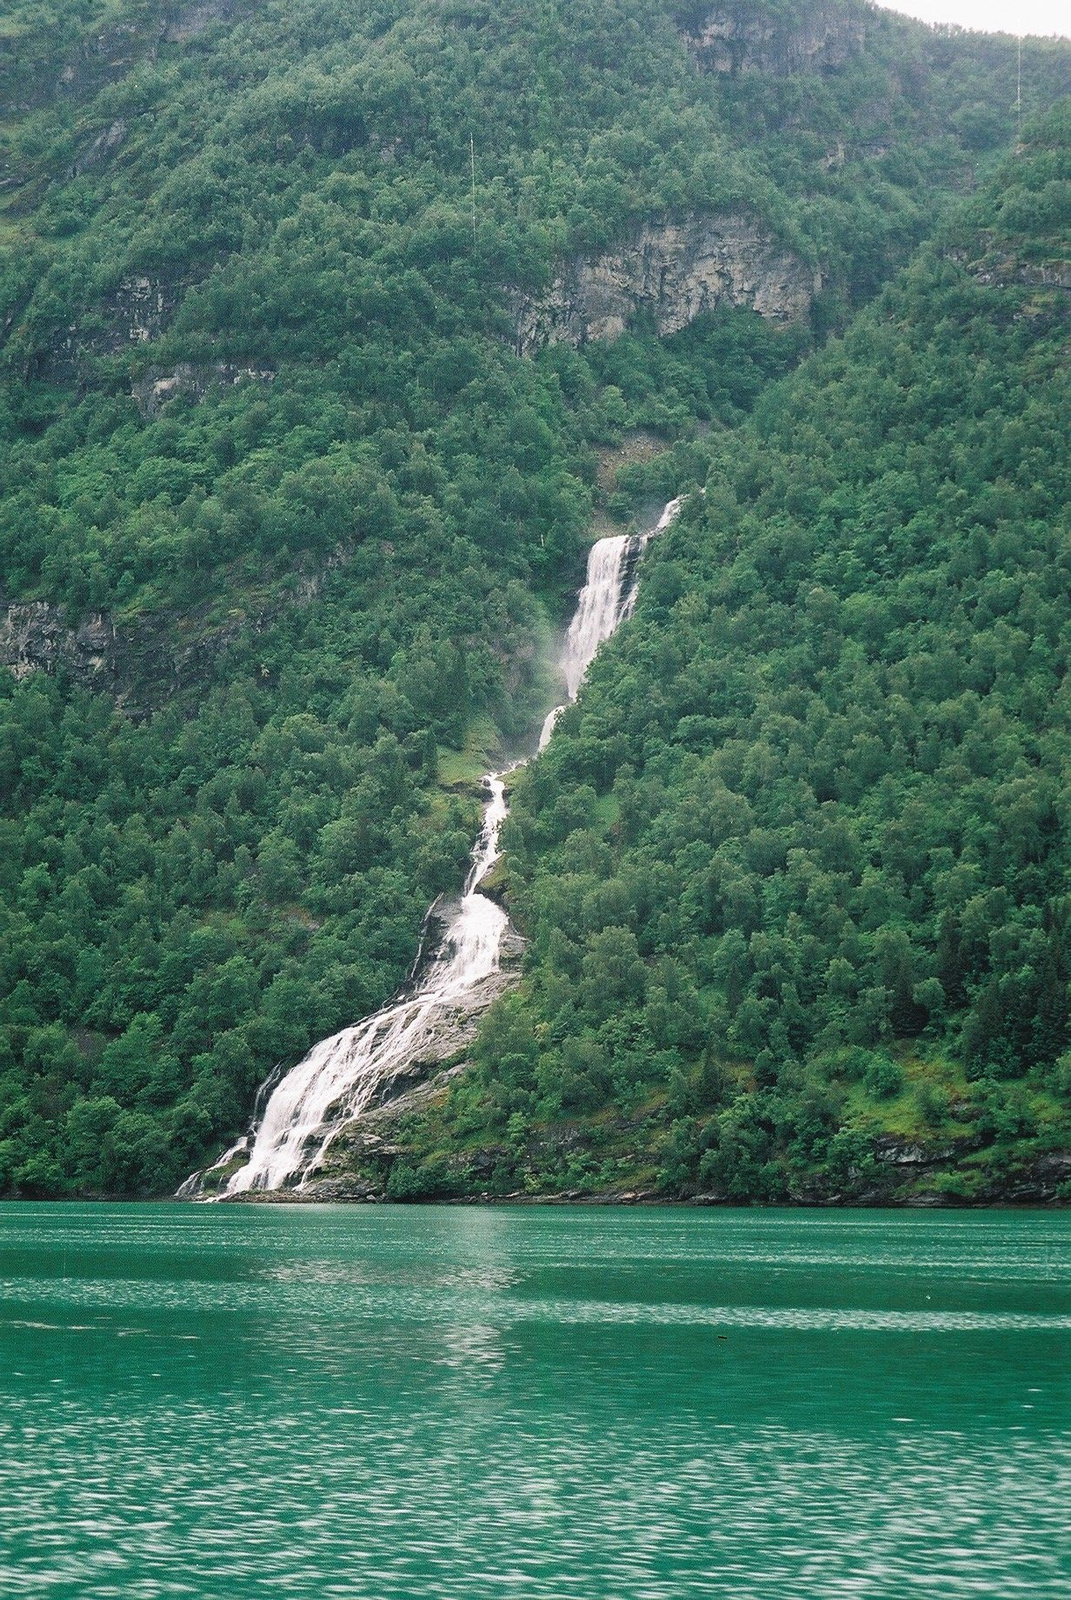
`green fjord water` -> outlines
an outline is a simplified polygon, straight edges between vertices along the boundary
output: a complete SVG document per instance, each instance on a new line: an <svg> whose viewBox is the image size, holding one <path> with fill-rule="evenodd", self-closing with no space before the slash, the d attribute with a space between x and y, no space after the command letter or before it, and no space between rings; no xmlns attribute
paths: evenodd
<svg viewBox="0 0 1071 1600"><path fill-rule="evenodd" d="M25 1205L0 1207L0 1593L36 1597L231 1600L276 1594L305 1600L677 1600L700 1595L779 1600L789 1597L1066 1597L1071 1576L1070 1216L1033 1213L712 1212L672 1210Z"/></svg>

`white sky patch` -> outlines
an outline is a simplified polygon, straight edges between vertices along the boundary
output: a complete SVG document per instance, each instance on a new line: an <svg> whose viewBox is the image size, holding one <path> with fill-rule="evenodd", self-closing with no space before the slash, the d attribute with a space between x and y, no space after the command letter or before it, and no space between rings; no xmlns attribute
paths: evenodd
<svg viewBox="0 0 1071 1600"><path fill-rule="evenodd" d="M931 23L952 23L979 31L1044 36L1058 34L1064 37L1071 37L1071 7L1068 0L899 0L883 7Z"/></svg>

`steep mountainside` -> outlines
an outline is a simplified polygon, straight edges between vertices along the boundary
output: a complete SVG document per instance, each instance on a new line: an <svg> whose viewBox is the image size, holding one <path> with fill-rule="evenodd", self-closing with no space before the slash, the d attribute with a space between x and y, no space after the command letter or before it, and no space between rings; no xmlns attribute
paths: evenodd
<svg viewBox="0 0 1071 1600"><path fill-rule="evenodd" d="M477 1048L478 1067L422 1111L391 1117L397 1193L637 1187L739 1200L1050 1198L1071 1193L1071 815L1071 466L1067 452L1071 150L1071 101L1041 122L987 190L835 341L759 402L753 421L711 445L704 487L648 557L637 618L605 651L577 708L563 717L551 746L517 785L509 831L510 907L533 943L527 982L492 1012Z"/></svg>
<svg viewBox="0 0 1071 1600"><path fill-rule="evenodd" d="M637 426L683 442L662 475L695 472L699 430L736 426L765 387L868 300L1012 133L1013 42L937 33L846 0L815 15L791 3L684 7L661 0L553 0L518 8L497 0L13 0L0 23L0 660L1 829L0 1189L21 1194L161 1192L239 1127L266 1072L389 996L409 966L428 901L458 884L476 821L471 782L487 750L527 738L547 698L543 644L576 581L600 488L598 451ZM1066 50L1032 42L1023 53L1028 100L1049 104L1067 67Z"/></svg>

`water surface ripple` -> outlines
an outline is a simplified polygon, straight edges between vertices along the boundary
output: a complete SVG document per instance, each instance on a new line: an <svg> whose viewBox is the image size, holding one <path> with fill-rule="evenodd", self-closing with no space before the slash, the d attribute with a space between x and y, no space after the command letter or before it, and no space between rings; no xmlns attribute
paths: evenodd
<svg viewBox="0 0 1071 1600"><path fill-rule="evenodd" d="M660 1210L0 1205L0 1594L54 1600L236 1600L275 1594L305 1600L631 1600L975 1597L1065 1600L1071 1588L1070 1218L1065 1214L699 1212Z"/></svg>

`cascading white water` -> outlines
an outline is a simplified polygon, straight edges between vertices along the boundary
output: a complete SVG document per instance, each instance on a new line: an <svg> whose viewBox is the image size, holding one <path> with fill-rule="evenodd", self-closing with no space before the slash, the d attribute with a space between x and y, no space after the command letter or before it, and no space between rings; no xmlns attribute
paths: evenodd
<svg viewBox="0 0 1071 1600"><path fill-rule="evenodd" d="M566 702L553 708L544 720L538 747L540 751L545 747L562 712L576 699L587 671L600 646L633 611L636 599L638 562L649 540L666 529L679 512L682 496L666 504L656 527L645 533L615 536L598 541L590 551L585 585L579 596L577 607L566 636L560 667L568 698Z"/></svg>
<svg viewBox="0 0 1071 1600"><path fill-rule="evenodd" d="M334 1131L364 1110L377 1087L413 1058L431 1019L496 970L507 917L502 908L477 889L498 856L498 833L507 811L502 777L490 774L484 781L491 792L464 895L444 941L419 991L319 1044L274 1088L253 1138L248 1162L233 1174L220 1191L227 1196L254 1189L276 1189L300 1181L321 1156ZM216 1167L226 1166L250 1146L249 1136L222 1156Z"/></svg>
<svg viewBox="0 0 1071 1600"><path fill-rule="evenodd" d="M491 773L482 780L490 793L464 893L437 954L416 993L391 1003L363 1021L317 1044L271 1091L262 1114L245 1137L225 1152L208 1172L194 1174L178 1189L179 1198L196 1198L205 1193L207 1175L229 1167L248 1151L248 1160L222 1181L215 1193L220 1199L253 1190L300 1189L317 1167L334 1136L368 1107L378 1088L416 1060L438 1021L498 969L508 918L499 905L478 889L499 856L499 832L508 812L503 773ZM649 539L666 528L680 509L680 499L667 504L656 527L647 534L618 536L598 541L590 551L585 584L564 644L560 666L569 700L574 700L597 649L634 607L636 564ZM559 706L546 717L539 745L543 749L564 706ZM264 1090L258 1097L257 1112L264 1100Z"/></svg>

